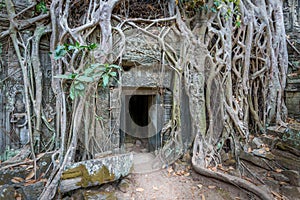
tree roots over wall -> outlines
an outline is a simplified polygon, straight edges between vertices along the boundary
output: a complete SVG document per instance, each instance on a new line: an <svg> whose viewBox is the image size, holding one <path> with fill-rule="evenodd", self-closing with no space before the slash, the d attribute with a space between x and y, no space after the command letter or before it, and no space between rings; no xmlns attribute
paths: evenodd
<svg viewBox="0 0 300 200"><path fill-rule="evenodd" d="M0 24L8 29L1 29L0 41L10 40L18 59L23 75L27 113L31 147L33 156L41 150L40 145L50 142L50 147L58 150L58 163L55 162L53 172L40 199L53 198L64 167L67 163L74 162L79 145L78 140L83 147L83 155L80 159L92 158L95 153L102 152L105 144L114 145L110 142L110 135L104 132L106 125L98 118L103 114L97 106L102 103L96 98L99 90L108 85L109 79L115 76L119 79L118 87L121 94L122 76L121 69L111 64L121 65L128 45L126 31L135 30L150 38L158 44L159 62L162 67L161 81L166 67L174 72L172 90L173 94L172 119L169 125L172 137L158 154L167 161L172 162L182 155L184 134L181 130L180 105L183 87L188 95L192 129L188 142L193 145L193 163L195 170L201 174L231 182L231 177L221 176L205 169L221 163L220 153L226 141L230 141L231 148L237 158L239 149L248 142L250 132L265 133L266 126L273 124L285 126L286 109L283 99L287 67L287 56L282 8L282 0L241 0L234 3L230 1L217 1L220 5L216 7L216 1L199 1L199 5L191 4L196 1L161 1L124 1L120 0L64 1L56 0L44 2L34 2L27 5L22 1L5 0L6 10L1 12ZM52 76L51 88L55 95L56 118L54 127L50 127L44 117L42 104L43 98L41 67L39 48L42 37L51 33L50 43ZM43 126L55 129L55 134L50 141L41 141L41 130ZM140 17L129 2L141 7L146 6L149 10L149 18L145 12ZM267 194L249 185L249 190L267 200ZM167 152L172 147L176 152L172 158L167 158ZM102 141L109 141L99 144L96 133L102 134ZM245 184L239 179L235 184ZM171 42L176 38L178 42Z"/></svg>

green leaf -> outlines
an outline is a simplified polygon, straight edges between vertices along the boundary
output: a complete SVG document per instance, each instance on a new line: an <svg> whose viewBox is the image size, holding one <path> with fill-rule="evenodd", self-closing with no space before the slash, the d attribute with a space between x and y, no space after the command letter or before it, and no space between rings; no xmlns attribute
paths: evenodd
<svg viewBox="0 0 300 200"><path fill-rule="evenodd" d="M220 5L220 2L216 0L214 1L214 5L217 7L221 6Z"/></svg>
<svg viewBox="0 0 300 200"><path fill-rule="evenodd" d="M103 82L102 83L103 87L106 87L107 86L109 82L109 77L110 79L109 75L105 74L102 76Z"/></svg>
<svg viewBox="0 0 300 200"><path fill-rule="evenodd" d="M102 69L100 68L105 69L105 65L98 63L94 63L96 64L91 64L91 68L99 68Z"/></svg>
<svg viewBox="0 0 300 200"><path fill-rule="evenodd" d="M96 73L98 74L93 74L92 77L94 80L98 80L97 79L102 77L102 73Z"/></svg>
<svg viewBox="0 0 300 200"><path fill-rule="evenodd" d="M115 72L111 72L109 75L113 77L117 76L117 73Z"/></svg>
<svg viewBox="0 0 300 200"><path fill-rule="evenodd" d="M101 67L97 67L97 71L99 71L103 72L107 70L109 68Z"/></svg>
<svg viewBox="0 0 300 200"><path fill-rule="evenodd" d="M69 50L73 50L77 49L77 47L73 45L68 45L67 49Z"/></svg>
<svg viewBox="0 0 300 200"><path fill-rule="evenodd" d="M74 84L74 86L76 90L80 90L81 91L85 89L85 85L81 82L77 82L77 80Z"/></svg>
<svg viewBox="0 0 300 200"><path fill-rule="evenodd" d="M47 13L48 9L44 1L42 1L36 5L36 11L40 13L44 13L43 14Z"/></svg>
<svg viewBox="0 0 300 200"><path fill-rule="evenodd" d="M75 98L75 88L73 83L70 88L70 94L69 95L72 100L76 99Z"/></svg>
<svg viewBox="0 0 300 200"><path fill-rule="evenodd" d="M105 63L104 66L106 69L110 69L111 68L109 64L107 63Z"/></svg>
<svg viewBox="0 0 300 200"><path fill-rule="evenodd" d="M68 79L70 80L73 79L72 76L72 74L68 75L64 74L62 74L54 76L54 78Z"/></svg>
<svg viewBox="0 0 300 200"><path fill-rule="evenodd" d="M101 66L103 65L99 63L95 63L90 65L92 66L90 67L95 68L99 66Z"/></svg>
<svg viewBox="0 0 300 200"><path fill-rule="evenodd" d="M91 77L85 76L78 76L76 79L76 80L84 82L92 82L95 80Z"/></svg>
<svg viewBox="0 0 300 200"><path fill-rule="evenodd" d="M75 43L75 47L79 48L80 46L80 44L77 40Z"/></svg>
<svg viewBox="0 0 300 200"><path fill-rule="evenodd" d="M78 74L77 73L74 73L70 74L71 79L75 79Z"/></svg>
<svg viewBox="0 0 300 200"><path fill-rule="evenodd" d="M93 74L94 68L91 67L84 70L84 75L87 76L91 75L92 72Z"/></svg>
<svg viewBox="0 0 300 200"><path fill-rule="evenodd" d="M61 45L58 45L55 50L54 59L57 60L63 57L67 54L66 47Z"/></svg>
<svg viewBox="0 0 300 200"><path fill-rule="evenodd" d="M94 43L90 44L87 48L89 49L87 50L92 50L96 48L97 48L97 44Z"/></svg>
<svg viewBox="0 0 300 200"><path fill-rule="evenodd" d="M77 48L81 49L88 49L88 46L84 45L82 45Z"/></svg>

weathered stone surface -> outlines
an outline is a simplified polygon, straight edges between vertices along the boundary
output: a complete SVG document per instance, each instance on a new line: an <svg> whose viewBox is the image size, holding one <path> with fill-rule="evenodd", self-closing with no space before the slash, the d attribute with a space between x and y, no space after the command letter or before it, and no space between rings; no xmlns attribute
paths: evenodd
<svg viewBox="0 0 300 200"><path fill-rule="evenodd" d="M285 196L292 200L292 199L294 200L299 199L300 195L300 187L288 186L282 186L280 189L281 193Z"/></svg>
<svg viewBox="0 0 300 200"><path fill-rule="evenodd" d="M122 77L122 84L123 86L132 87L153 87L162 86L170 89L172 77L172 72L166 67L164 75L162 81L161 73L160 73L162 66L158 64L154 64L150 67L140 65L133 67L128 71L124 71Z"/></svg>
<svg viewBox="0 0 300 200"><path fill-rule="evenodd" d="M280 188L280 186L279 182L275 180L268 179L263 181L265 182L265 183L272 191L279 192Z"/></svg>
<svg viewBox="0 0 300 200"><path fill-rule="evenodd" d="M282 142L278 142L276 145L277 148L281 150L287 151L297 156L300 156L300 150L295 148L291 147L288 145Z"/></svg>
<svg viewBox="0 0 300 200"><path fill-rule="evenodd" d="M257 166L258 166L264 169L271 170L270 166L272 166L273 168L272 163L268 163L267 165L267 161L263 158L262 158L255 156L252 154L242 151L240 153L240 158L242 159L250 162ZM275 166L273 167L275 168Z"/></svg>
<svg viewBox="0 0 300 200"><path fill-rule="evenodd" d="M264 149L255 149L251 152L256 156L260 157L270 160L274 160L275 156L270 152L268 152Z"/></svg>
<svg viewBox="0 0 300 200"><path fill-rule="evenodd" d="M26 185L20 184L4 185L0 186L0 198L1 200L5 200L18 199L17 197L19 197L21 199L27 200L38 199L39 196L44 188L44 182L38 182L36 183L31 184L24 186Z"/></svg>
<svg viewBox="0 0 300 200"><path fill-rule="evenodd" d="M300 133L300 127L299 127L291 125L287 128L283 127L280 128L276 127L268 127L267 129L267 133L271 135L278 136L285 145L285 146L289 145L292 149L293 148L300 150L300 136L299 131Z"/></svg>
<svg viewBox="0 0 300 200"><path fill-rule="evenodd" d="M111 182L116 180L129 174L131 169L133 165L133 156L132 152L127 154L123 154L115 155L99 159L89 160L76 163L66 166L65 170L62 174L61 178L60 191L65 192L69 191L83 187L84 188L91 186L100 185L104 183Z"/></svg>
<svg viewBox="0 0 300 200"><path fill-rule="evenodd" d="M44 182L36 182L38 183L31 184L22 188L23 191L26 198L23 199L38 199L38 198L42 192L44 188Z"/></svg>
<svg viewBox="0 0 300 200"><path fill-rule="evenodd" d="M4 199L8 200L11 199L15 199L15 194L16 190L13 185L2 185L4 186L0 186L0 199Z"/></svg>
<svg viewBox="0 0 300 200"><path fill-rule="evenodd" d="M289 170L286 170L282 171L282 173L283 174L287 177L288 177L290 184L294 186L298 186L299 188L300 184L300 178L299 171Z"/></svg>
<svg viewBox="0 0 300 200"><path fill-rule="evenodd" d="M283 174L275 172L270 172L270 176L274 178L276 180L280 182L289 182L289 178L287 177Z"/></svg>
<svg viewBox="0 0 300 200"><path fill-rule="evenodd" d="M253 142L256 147L257 148L261 148L263 144L263 142L260 138L256 137L255 137L252 142Z"/></svg>
<svg viewBox="0 0 300 200"><path fill-rule="evenodd" d="M300 159L297 157L293 155L283 151L278 150L274 150L272 151L275 156L275 158L274 160L281 166L287 169L291 170L300 171Z"/></svg>
<svg viewBox="0 0 300 200"><path fill-rule="evenodd" d="M26 170L26 168L30 168L31 167L33 168L33 163L32 161L27 163L22 166L17 165L13 167L14 168L9 167L9 163L5 163L8 165L2 167L0 171L0 185L11 184L12 184L11 179L12 181L13 177L18 177L24 179L26 178L31 171L32 169ZM38 159L37 163L37 167L36 176L39 178L42 174L44 177L42 178L47 178L47 174L46 177L44 176L48 169L52 161L51 160L52 153L47 153Z"/></svg>

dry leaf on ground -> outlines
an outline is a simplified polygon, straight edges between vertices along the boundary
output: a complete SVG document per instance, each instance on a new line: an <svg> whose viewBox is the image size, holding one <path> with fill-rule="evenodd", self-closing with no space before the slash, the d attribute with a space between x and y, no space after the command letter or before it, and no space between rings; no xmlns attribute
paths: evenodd
<svg viewBox="0 0 300 200"><path fill-rule="evenodd" d="M154 191L155 190L159 190L159 188L155 186L153 186Z"/></svg>
<svg viewBox="0 0 300 200"><path fill-rule="evenodd" d="M13 179L18 180L20 182L24 181L24 179L20 177L13 177Z"/></svg>
<svg viewBox="0 0 300 200"><path fill-rule="evenodd" d="M35 174L33 169L27 176L25 179L26 180L28 180L34 177Z"/></svg>
<svg viewBox="0 0 300 200"><path fill-rule="evenodd" d="M205 200L205 198L204 194L201 194L201 200Z"/></svg>
<svg viewBox="0 0 300 200"><path fill-rule="evenodd" d="M198 184L197 187L200 189L202 189L203 185L202 184Z"/></svg>
<svg viewBox="0 0 300 200"><path fill-rule="evenodd" d="M270 150L270 148L269 147L265 147L265 149L268 153Z"/></svg>
<svg viewBox="0 0 300 200"><path fill-rule="evenodd" d="M145 191L144 190L143 188L137 188L136 191L141 192Z"/></svg>
<svg viewBox="0 0 300 200"><path fill-rule="evenodd" d="M278 173L281 173L282 171L283 170L278 168L274 170Z"/></svg>
<svg viewBox="0 0 300 200"><path fill-rule="evenodd" d="M190 175L190 173L188 172L183 175L186 176L186 177Z"/></svg>
<svg viewBox="0 0 300 200"><path fill-rule="evenodd" d="M19 183L24 181L24 179L20 177L13 177L11 180L11 182L15 183Z"/></svg>
<svg viewBox="0 0 300 200"><path fill-rule="evenodd" d="M37 155L36 158L38 159L44 156L45 154L46 153L41 153Z"/></svg>

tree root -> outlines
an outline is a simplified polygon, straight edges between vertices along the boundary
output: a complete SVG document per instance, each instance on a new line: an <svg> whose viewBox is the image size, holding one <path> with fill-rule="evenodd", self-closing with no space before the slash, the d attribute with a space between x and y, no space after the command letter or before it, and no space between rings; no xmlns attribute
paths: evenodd
<svg viewBox="0 0 300 200"><path fill-rule="evenodd" d="M244 189L254 194L263 200L269 200L273 198L271 193L269 192L271 191L265 191L251 183L246 181L246 180L231 175L225 174L218 172L211 171L196 164L193 156L192 161L192 165L194 170L201 175L219 180L239 187Z"/></svg>

